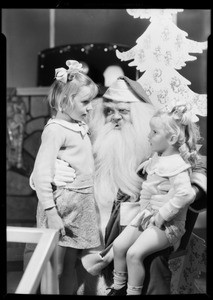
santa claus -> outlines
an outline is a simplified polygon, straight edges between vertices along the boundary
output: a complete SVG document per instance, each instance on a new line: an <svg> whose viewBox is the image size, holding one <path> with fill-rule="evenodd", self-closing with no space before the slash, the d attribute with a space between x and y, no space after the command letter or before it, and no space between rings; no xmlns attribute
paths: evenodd
<svg viewBox="0 0 213 300"><path fill-rule="evenodd" d="M150 146L148 140L148 135L150 130L149 125L150 119L154 112L153 106L149 103L149 99L143 90L140 84L126 77L122 77L117 80L108 88L103 97L95 100L93 112L89 122L91 130L91 137L93 145L93 150L95 161L95 177L94 184L96 201L100 209L102 234L105 235L105 229L109 216L107 213L111 212L112 206L117 197L119 191L129 196L129 201L134 202L138 200L138 196L141 190L142 178L138 175L136 171L141 162L147 159L150 154Z"/></svg>

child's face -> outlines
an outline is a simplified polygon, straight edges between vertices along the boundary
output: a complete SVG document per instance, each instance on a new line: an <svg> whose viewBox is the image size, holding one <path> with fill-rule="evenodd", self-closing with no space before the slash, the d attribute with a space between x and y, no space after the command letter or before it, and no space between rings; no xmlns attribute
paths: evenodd
<svg viewBox="0 0 213 300"><path fill-rule="evenodd" d="M90 88L86 86L81 88L78 94L74 97L73 102L73 107L71 111L69 112L68 112L73 119L80 121L86 121L86 118L89 112L92 108L90 94Z"/></svg>
<svg viewBox="0 0 213 300"><path fill-rule="evenodd" d="M153 152L157 152L158 154L162 154L166 152L170 146L168 134L165 130L164 125L162 121L159 117L155 117L151 119L150 124L150 128L151 130L148 137L149 139L150 144L152 148Z"/></svg>

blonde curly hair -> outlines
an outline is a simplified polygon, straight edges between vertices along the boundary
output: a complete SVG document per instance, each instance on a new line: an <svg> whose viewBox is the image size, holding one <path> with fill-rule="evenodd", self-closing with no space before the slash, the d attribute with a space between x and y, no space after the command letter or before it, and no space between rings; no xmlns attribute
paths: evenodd
<svg viewBox="0 0 213 300"><path fill-rule="evenodd" d="M167 133L175 135L177 137L177 141L174 145L179 151L184 160L188 162L192 165L196 165L199 155L197 149L197 142L201 139L199 126L196 123L192 122L190 114L187 109L186 105L175 105L170 112L163 109L158 110L152 117L157 117L161 118L162 122Z"/></svg>

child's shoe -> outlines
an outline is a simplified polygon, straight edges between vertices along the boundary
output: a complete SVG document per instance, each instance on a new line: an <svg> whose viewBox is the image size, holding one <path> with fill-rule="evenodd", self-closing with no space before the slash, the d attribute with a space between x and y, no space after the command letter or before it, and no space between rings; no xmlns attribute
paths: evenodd
<svg viewBox="0 0 213 300"><path fill-rule="evenodd" d="M117 290L113 288L109 288L112 290L106 295L109 296L126 296L127 292L126 294L127 288L126 284L124 287L118 290Z"/></svg>

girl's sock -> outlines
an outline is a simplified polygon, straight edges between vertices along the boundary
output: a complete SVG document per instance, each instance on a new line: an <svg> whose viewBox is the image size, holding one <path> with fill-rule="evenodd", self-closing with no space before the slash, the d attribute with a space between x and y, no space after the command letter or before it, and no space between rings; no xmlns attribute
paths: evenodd
<svg viewBox="0 0 213 300"><path fill-rule="evenodd" d="M122 288L126 285L127 281L127 272L121 272L113 270L115 271L113 271L114 277L114 286L113 286L115 290L118 290Z"/></svg>
<svg viewBox="0 0 213 300"><path fill-rule="evenodd" d="M130 295L141 295L142 289L143 286L132 286L128 284L127 285L127 296Z"/></svg>

